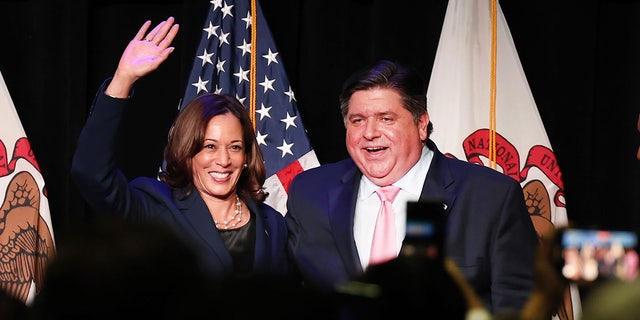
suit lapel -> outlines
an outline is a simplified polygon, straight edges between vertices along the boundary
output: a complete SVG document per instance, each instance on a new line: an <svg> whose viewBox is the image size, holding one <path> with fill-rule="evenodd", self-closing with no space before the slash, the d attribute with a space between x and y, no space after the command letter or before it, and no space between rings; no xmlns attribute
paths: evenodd
<svg viewBox="0 0 640 320"><path fill-rule="evenodd" d="M352 169L348 170L341 180L341 183L328 191L330 221L337 243L345 243L349 245L345 246L338 245L338 250L344 262L348 272L353 276L362 272L362 268L357 250L353 233L356 200L361 174L354 165Z"/></svg>
<svg viewBox="0 0 640 320"><path fill-rule="evenodd" d="M424 200L432 198L439 198L444 200L445 204L449 207L456 201L456 194L448 190L454 184L455 180L451 169L448 164L448 160L445 155L440 152L432 141L428 140L427 145L434 153L434 155L421 193L420 200Z"/></svg>
<svg viewBox="0 0 640 320"><path fill-rule="evenodd" d="M254 258L254 270L267 270L271 258L270 251L271 246L267 245L271 243L271 237L275 236L268 233L270 229L265 215L259 215L260 210L254 201L243 199L245 202L249 210L254 213L255 221L255 228L256 236Z"/></svg>
<svg viewBox="0 0 640 320"><path fill-rule="evenodd" d="M231 257L213 222L208 208L198 193L194 190L187 198L181 200L177 200L177 205L190 226L195 232L207 245L209 250L213 256L217 257L220 262L224 267L225 271L232 272L233 267Z"/></svg>
<svg viewBox="0 0 640 320"><path fill-rule="evenodd" d="M448 158L438 150L436 146L429 140L427 144L430 149L433 150L434 154L420 198L422 200L435 197L443 200L446 206L445 211L445 219L446 223L445 236L445 252L449 251L447 243L452 243L457 233L449 231L458 229L459 220L455 217L456 213L452 209L456 199L456 193L453 192L456 180L454 171L450 166L451 162L456 160Z"/></svg>

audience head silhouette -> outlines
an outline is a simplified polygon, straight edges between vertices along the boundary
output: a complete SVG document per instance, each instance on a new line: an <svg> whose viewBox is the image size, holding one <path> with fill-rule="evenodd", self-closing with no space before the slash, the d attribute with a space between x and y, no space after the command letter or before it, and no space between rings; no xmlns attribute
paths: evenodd
<svg viewBox="0 0 640 320"><path fill-rule="evenodd" d="M59 255L49 264L43 291L36 297L33 310L47 319L113 319L128 315L140 315L146 318L163 319L191 318L205 314L203 299L206 295L207 280L200 269L197 257L173 231L164 225L148 223L125 221L115 219L98 219L59 244Z"/></svg>

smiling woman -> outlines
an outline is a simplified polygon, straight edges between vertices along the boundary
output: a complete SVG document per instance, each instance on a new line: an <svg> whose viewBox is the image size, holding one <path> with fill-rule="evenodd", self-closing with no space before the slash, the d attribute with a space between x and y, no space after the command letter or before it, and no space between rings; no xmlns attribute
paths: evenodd
<svg viewBox="0 0 640 320"><path fill-rule="evenodd" d="M263 158L255 136L249 115L241 103L232 96L210 93L197 96L181 110L170 129L164 155L166 166L157 177L141 177L129 181L115 164L119 131L136 82L158 68L173 51L171 44L179 28L171 16L148 32L152 22L145 22L125 49L113 77L106 80L96 96L91 112L79 137L71 168L72 176L84 198L96 212L136 221L143 220L159 221L168 225L196 252L199 262L210 277L217 282L234 275L287 275L289 270L286 254L287 232L283 216L263 202L266 196L262 187L265 180L265 170Z"/></svg>

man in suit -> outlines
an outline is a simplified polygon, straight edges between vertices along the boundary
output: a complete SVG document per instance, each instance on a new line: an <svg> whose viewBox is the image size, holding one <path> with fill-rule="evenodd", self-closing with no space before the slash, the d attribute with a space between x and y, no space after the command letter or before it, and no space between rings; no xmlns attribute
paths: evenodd
<svg viewBox="0 0 640 320"><path fill-rule="evenodd" d="M534 282L534 260L537 236L526 208L522 189L517 181L493 169L446 157L429 138L433 128L427 111L426 84L418 73L394 62L380 61L356 73L346 82L340 97L341 109L346 130L346 144L350 158L306 171L297 175L290 185L286 219L289 232L289 252L305 284L332 291L367 272L377 215L381 202L375 193L378 188L391 185L401 188L392 204L395 217L395 256L400 251L405 234L407 202L436 198L443 199L446 217L445 254L453 260L490 311L495 314L521 309L527 300Z"/></svg>

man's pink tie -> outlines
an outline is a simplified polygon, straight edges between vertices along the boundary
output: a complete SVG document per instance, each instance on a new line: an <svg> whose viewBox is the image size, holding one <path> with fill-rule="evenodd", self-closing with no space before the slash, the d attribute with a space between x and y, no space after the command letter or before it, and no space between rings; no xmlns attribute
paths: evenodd
<svg viewBox="0 0 640 320"><path fill-rule="evenodd" d="M400 190L400 188L396 186L391 185L389 186L382 187L376 191L382 203L377 218L371 249L369 264L376 264L388 261L397 257L398 252L396 242L396 231L394 214L392 208L392 203Z"/></svg>

